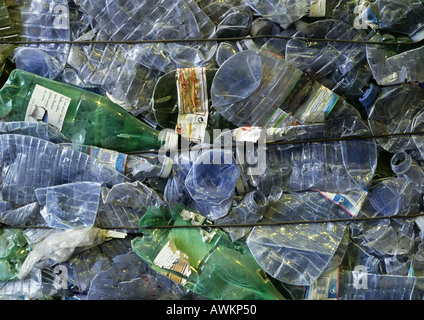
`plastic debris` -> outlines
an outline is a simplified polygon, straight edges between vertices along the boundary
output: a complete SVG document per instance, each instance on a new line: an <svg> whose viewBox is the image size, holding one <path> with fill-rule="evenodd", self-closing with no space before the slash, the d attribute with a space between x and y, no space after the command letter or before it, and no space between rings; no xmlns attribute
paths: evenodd
<svg viewBox="0 0 424 320"><path fill-rule="evenodd" d="M424 117L424 3L420 0L218 0L74 0L0 1L0 300L372 300L422 300L424 296Z"/></svg>

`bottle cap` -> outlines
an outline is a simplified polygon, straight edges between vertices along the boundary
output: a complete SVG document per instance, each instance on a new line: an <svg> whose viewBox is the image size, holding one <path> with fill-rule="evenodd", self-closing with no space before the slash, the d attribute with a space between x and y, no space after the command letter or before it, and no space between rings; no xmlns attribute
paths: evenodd
<svg viewBox="0 0 424 320"><path fill-rule="evenodd" d="M165 163L164 163L161 171L159 175L159 177L163 178L167 178L170 174L173 166L173 160L171 158L167 157L165 159Z"/></svg>
<svg viewBox="0 0 424 320"><path fill-rule="evenodd" d="M410 37L412 41L417 42L418 42L424 39L424 25L417 30L408 36Z"/></svg>
<svg viewBox="0 0 424 320"><path fill-rule="evenodd" d="M372 106L377 99L380 94L381 90L378 86L371 84L364 94L360 99L359 97L359 102L366 108L368 108Z"/></svg>

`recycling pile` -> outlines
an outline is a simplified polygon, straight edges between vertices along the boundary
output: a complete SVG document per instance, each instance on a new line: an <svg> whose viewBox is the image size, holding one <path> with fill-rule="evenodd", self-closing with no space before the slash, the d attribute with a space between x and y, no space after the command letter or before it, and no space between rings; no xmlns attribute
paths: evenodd
<svg viewBox="0 0 424 320"><path fill-rule="evenodd" d="M424 0L301 0L297 1L221 0L95 0L0 1L0 178L0 299L151 300L257 300L421 300L424 296L424 43Z"/></svg>

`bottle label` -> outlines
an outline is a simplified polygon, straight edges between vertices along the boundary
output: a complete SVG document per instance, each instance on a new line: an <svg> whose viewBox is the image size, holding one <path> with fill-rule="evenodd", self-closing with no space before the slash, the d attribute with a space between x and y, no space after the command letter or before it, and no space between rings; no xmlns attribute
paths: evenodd
<svg viewBox="0 0 424 320"><path fill-rule="evenodd" d="M71 101L71 98L37 84L36 84L27 107L26 113L24 121L41 121L46 122L56 127L57 129L62 130L63 123L69 106Z"/></svg>
<svg viewBox="0 0 424 320"><path fill-rule="evenodd" d="M310 94L306 102L298 109L294 115L296 119L301 121L311 123L320 122L324 122L326 118L331 111L337 102L339 98L339 96L329 89L316 82L314 84Z"/></svg>
<svg viewBox="0 0 424 320"><path fill-rule="evenodd" d="M354 190L345 194L325 192L318 191L325 197L337 204L354 217L357 217L364 202L367 196L368 192L364 190Z"/></svg>
<svg viewBox="0 0 424 320"><path fill-rule="evenodd" d="M282 125L287 123L283 121L288 115L286 112L279 108L274 111L274 112L271 116L266 122L263 126L263 128L267 129L272 128L276 128Z"/></svg>
<svg viewBox="0 0 424 320"><path fill-rule="evenodd" d="M306 287L305 299L308 300L330 300L328 299L334 300L338 298L339 280L339 268L337 268L332 271L324 275L322 275L310 286Z"/></svg>
<svg viewBox="0 0 424 320"><path fill-rule="evenodd" d="M127 158L127 154L120 153L116 151L92 146L90 148L90 156L94 157L95 158L116 170L122 174L125 174L125 170Z"/></svg>
<svg viewBox="0 0 424 320"><path fill-rule="evenodd" d="M153 264L163 269L171 270L174 272L160 272L165 276L169 278L178 284L185 285L187 281L186 279L178 275L179 274L189 277L191 271L189 263L181 258L178 251L172 249L172 239L167 242L157 255L153 262Z"/></svg>
<svg viewBox="0 0 424 320"><path fill-rule="evenodd" d="M179 111L177 121L176 132L191 142L200 143L204 142L208 119L209 110L207 89L206 72L206 68L179 68L177 71L177 87L178 105Z"/></svg>

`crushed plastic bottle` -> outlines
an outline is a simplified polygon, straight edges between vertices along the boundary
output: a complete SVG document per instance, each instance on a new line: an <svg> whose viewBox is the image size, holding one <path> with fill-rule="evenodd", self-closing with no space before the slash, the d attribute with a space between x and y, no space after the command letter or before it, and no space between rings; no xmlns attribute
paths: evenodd
<svg viewBox="0 0 424 320"><path fill-rule="evenodd" d="M321 274L326 268L342 240L347 226L346 222L338 222L316 223L311 222L303 224L287 224L271 226L255 226L246 241L249 248L259 265L271 276L285 283L296 285L311 285ZM312 221L339 218L355 218L333 201L327 198L325 194L315 191L306 191L295 193L286 193L276 202L271 205L261 221L265 223L279 223L297 221Z"/></svg>
<svg viewBox="0 0 424 320"><path fill-rule="evenodd" d="M424 39L424 4L418 0L377 0L375 1L366 3L366 7L361 14L366 23L373 28L389 31L406 35L416 42L418 42Z"/></svg>
<svg viewBox="0 0 424 320"><path fill-rule="evenodd" d="M231 207L235 192L236 186L240 177L240 169L235 159L231 149L211 148L206 148L185 152L175 156L174 163L173 175L168 181L165 191L165 195L166 202L172 206L183 203L192 208L211 220L215 220L225 215Z"/></svg>
<svg viewBox="0 0 424 320"><path fill-rule="evenodd" d="M122 152L152 149L158 149L163 145L159 138L159 131L142 122L108 99L94 93L16 69L10 75L9 79L0 91L1 107L0 117L5 121L46 121L57 128L74 143L93 145Z"/></svg>
<svg viewBox="0 0 424 320"><path fill-rule="evenodd" d="M212 105L221 115L238 127L247 126L258 126L266 128L283 128L295 123L308 123L323 122L331 114L335 115L340 113L351 114L359 113L350 104L329 89L323 86L292 65L276 55L263 50L244 50L230 57L218 70L213 80L211 89Z"/></svg>
<svg viewBox="0 0 424 320"><path fill-rule="evenodd" d="M149 178L154 177L167 178L171 172L173 163L171 158L167 157L167 156L155 153L129 154L121 153L113 150L91 146L66 143L62 143L61 146L65 146L78 151L83 152L95 158L126 176L132 181L143 181Z"/></svg>
<svg viewBox="0 0 424 320"><path fill-rule="evenodd" d="M361 89L369 82L371 75L368 64L366 60L366 53L362 44L346 42L321 42L292 39L287 42L285 53L285 59L297 68L307 73L316 80L339 95L344 96L357 96L362 92ZM356 29L350 24L331 19L324 19L309 24L300 20L294 23L298 30L292 37L303 37L315 39L324 39L365 41L367 37L366 31L360 29Z"/></svg>
<svg viewBox="0 0 424 320"><path fill-rule="evenodd" d="M64 0L44 1L39 1L31 2L18 0L13 2L7 9L15 29L19 31L19 38L25 41L56 41L56 44L30 44L16 48L13 57L17 68L51 79L55 79L61 72L64 68L67 60L70 48L70 43L58 43L61 41L70 41L69 7L68 1Z"/></svg>
<svg viewBox="0 0 424 320"><path fill-rule="evenodd" d="M379 85L384 86L400 84L407 82L419 83L424 81L422 66L422 58L424 47L411 43L410 38L398 37L388 34L379 35L378 33L369 40L371 41L390 42L393 44L366 44L366 50L367 60L374 79Z"/></svg>
<svg viewBox="0 0 424 320"><path fill-rule="evenodd" d="M419 86L412 84L402 84L398 85L381 87L373 84L372 83L359 100L366 110L368 124L373 135L379 135L412 132L418 130L420 122L417 122L421 109L420 101L424 98L424 91ZM416 144L414 139L421 139L400 136L398 137L387 137L389 138L380 137L376 138L377 143L388 152L395 153L401 151L407 151L419 148L421 144Z"/></svg>
<svg viewBox="0 0 424 320"><path fill-rule="evenodd" d="M57 145L42 139L29 136L10 134L2 134L0 137L0 143L2 152L0 156L2 164L1 169L2 182L1 193L4 201L8 201L13 206L20 206L25 205L36 200L36 189L46 187L72 182L81 182L88 181L102 183L110 186L127 180L125 176L83 153L63 147Z"/></svg>
<svg viewBox="0 0 424 320"><path fill-rule="evenodd" d="M182 205L172 211L164 207L150 207L148 212L140 221L140 226L169 225L205 225L203 228L156 230L141 229L143 237L132 240L132 247L136 254L155 270L167 276L177 283L196 293L211 299L230 300L234 299L241 300L247 299L254 300L284 299L255 261L244 243L233 243L228 235L218 229L208 228L209 221L198 213L187 210Z"/></svg>
<svg viewBox="0 0 424 320"><path fill-rule="evenodd" d="M296 126L290 127L284 136L272 144L267 144L267 162L264 174L252 177L258 188L267 194L272 186L279 186L285 191L302 191L312 189L339 193L348 192L352 190L363 190L367 188L373 177L377 166L377 145L373 139L348 139L348 137L358 137L370 135L370 129L360 118L353 117L330 118L324 123ZM317 144L309 141L323 138L341 138L341 141L328 141ZM298 142L291 145L290 141ZM303 144L298 141L305 141Z"/></svg>

